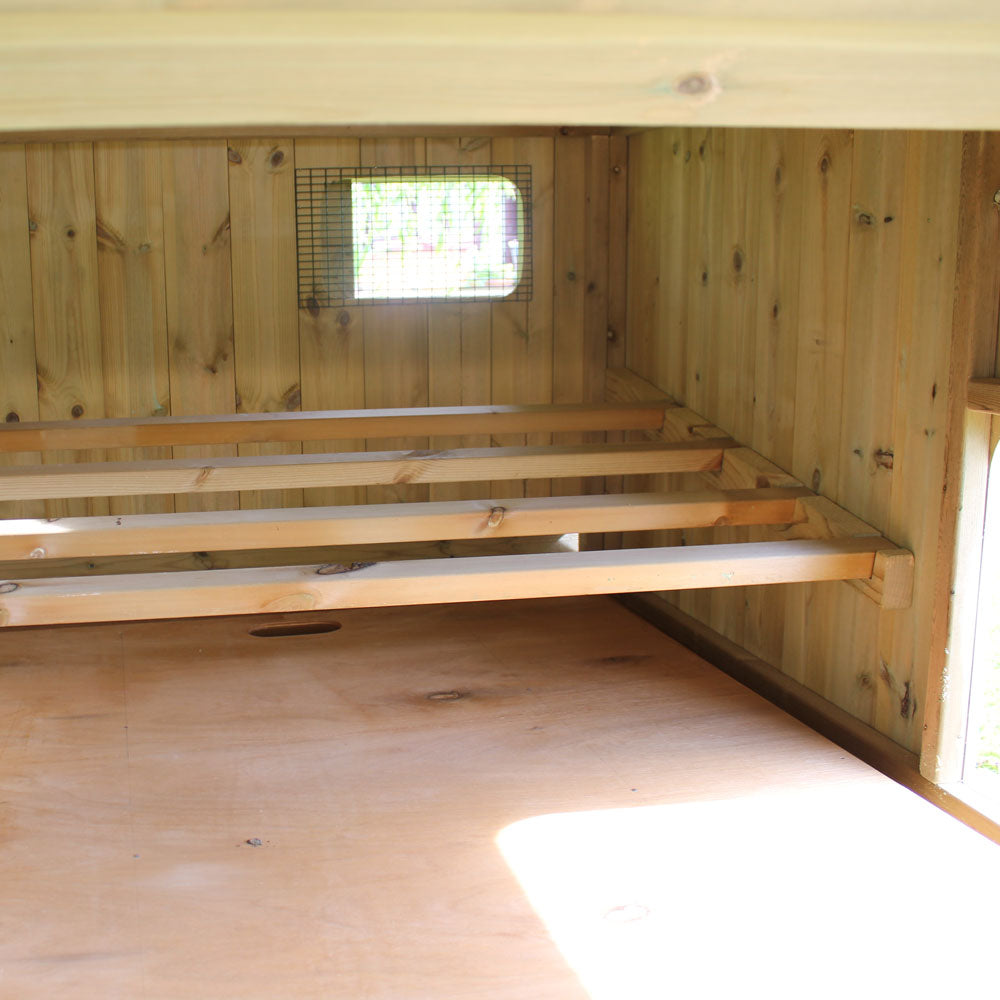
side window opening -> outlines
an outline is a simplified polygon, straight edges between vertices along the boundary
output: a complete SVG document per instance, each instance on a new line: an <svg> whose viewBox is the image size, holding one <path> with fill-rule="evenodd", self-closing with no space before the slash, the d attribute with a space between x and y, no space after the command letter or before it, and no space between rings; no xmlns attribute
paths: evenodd
<svg viewBox="0 0 1000 1000"><path fill-rule="evenodd" d="M988 796L1000 805L1000 461L997 457L999 449L993 442L987 486L980 581L976 620L966 740L962 779L971 789Z"/></svg>

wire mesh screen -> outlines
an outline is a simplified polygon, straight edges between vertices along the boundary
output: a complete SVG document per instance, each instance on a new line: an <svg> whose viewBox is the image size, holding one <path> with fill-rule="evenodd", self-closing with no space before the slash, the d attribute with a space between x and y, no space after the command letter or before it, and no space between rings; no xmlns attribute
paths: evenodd
<svg viewBox="0 0 1000 1000"><path fill-rule="evenodd" d="M531 166L470 166L298 168L295 172L299 305L306 309L358 303L392 303L498 299L529 300L532 290Z"/></svg>

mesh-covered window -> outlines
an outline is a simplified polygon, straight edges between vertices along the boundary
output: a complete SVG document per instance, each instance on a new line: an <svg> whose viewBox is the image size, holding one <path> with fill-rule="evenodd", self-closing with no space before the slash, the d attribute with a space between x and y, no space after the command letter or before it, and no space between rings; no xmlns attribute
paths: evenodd
<svg viewBox="0 0 1000 1000"><path fill-rule="evenodd" d="M421 302L502 299L525 300L531 298L531 175L529 166L445 166L439 167L305 168L296 169L296 195L299 299L301 307L312 308L358 303Z"/></svg>

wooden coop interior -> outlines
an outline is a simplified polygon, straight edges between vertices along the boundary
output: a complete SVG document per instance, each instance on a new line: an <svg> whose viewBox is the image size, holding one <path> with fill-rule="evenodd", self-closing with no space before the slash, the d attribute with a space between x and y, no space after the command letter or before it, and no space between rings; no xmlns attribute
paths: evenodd
<svg viewBox="0 0 1000 1000"><path fill-rule="evenodd" d="M996 928L982 907L999 889L996 816L958 794L977 508L1000 429L1000 113L1000 19L983 4L823 3L808 17L773 0L695 11L677 3L507 5L304 4L283 13L250 2L26 6L0 0L0 841L0 997L612 999L648 997L982 995ZM321 288L303 285L296 173L311 169L485 167L530 167L531 299L319 305ZM916 926L934 942L926 962L912 956ZM878 915L879 935L856 933L864 911Z"/></svg>

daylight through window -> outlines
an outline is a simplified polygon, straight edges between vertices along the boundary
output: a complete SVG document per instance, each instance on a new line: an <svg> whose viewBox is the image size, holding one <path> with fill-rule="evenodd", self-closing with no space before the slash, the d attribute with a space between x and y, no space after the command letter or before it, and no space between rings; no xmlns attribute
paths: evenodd
<svg viewBox="0 0 1000 1000"><path fill-rule="evenodd" d="M362 303L530 298L530 167L439 168L335 168L298 170L296 181L300 303L305 307Z"/></svg>

